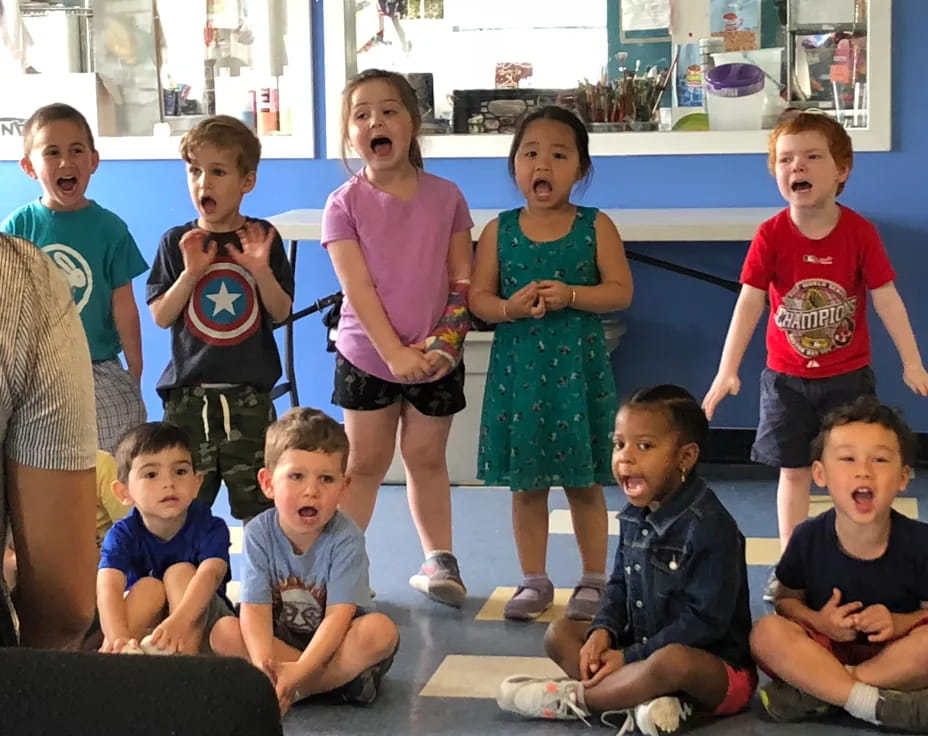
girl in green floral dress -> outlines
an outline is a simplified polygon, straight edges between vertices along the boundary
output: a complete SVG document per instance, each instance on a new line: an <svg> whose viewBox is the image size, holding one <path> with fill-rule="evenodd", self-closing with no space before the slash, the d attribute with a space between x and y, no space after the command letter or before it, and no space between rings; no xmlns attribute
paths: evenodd
<svg viewBox="0 0 928 736"><path fill-rule="evenodd" d="M569 198L575 184L591 172L587 130L574 114L560 107L543 107L528 115L517 129L509 155L509 169L526 201L524 208L504 212L486 227L479 240L470 298L471 311L487 322L497 323L488 372L480 434L478 477L490 485L508 485L512 490L513 528L524 579L504 609L507 619L526 620L537 617L553 603L553 585L546 575L549 487L565 487L584 571L569 601L566 616L590 620L598 611L605 582L607 515L602 485L611 482L611 433L618 404L600 314L628 307L632 294L632 280L619 233L609 217L593 208L574 206Z"/></svg>

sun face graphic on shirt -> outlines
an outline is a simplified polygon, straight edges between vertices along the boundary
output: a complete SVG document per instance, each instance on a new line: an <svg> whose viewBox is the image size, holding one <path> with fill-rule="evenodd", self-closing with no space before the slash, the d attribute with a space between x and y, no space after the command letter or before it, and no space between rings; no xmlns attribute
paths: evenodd
<svg viewBox="0 0 928 736"><path fill-rule="evenodd" d="M292 631L311 635L319 626L324 616L326 604L326 589L324 585L307 585L300 578L290 577L279 582L274 589L272 599L275 618Z"/></svg>

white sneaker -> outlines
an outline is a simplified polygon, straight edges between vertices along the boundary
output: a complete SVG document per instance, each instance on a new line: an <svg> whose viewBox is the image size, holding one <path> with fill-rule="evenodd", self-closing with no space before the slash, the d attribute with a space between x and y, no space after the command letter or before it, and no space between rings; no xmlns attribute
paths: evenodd
<svg viewBox="0 0 928 736"><path fill-rule="evenodd" d="M541 678L524 675L515 675L507 678L501 683L497 701L500 708L526 717L565 720L581 720L588 724L587 717L591 714L579 705L579 682L568 678L554 679Z"/></svg>
<svg viewBox="0 0 928 736"><path fill-rule="evenodd" d="M646 736L662 736L681 732L684 723L693 711L692 705L673 696L663 696L646 702L636 707L634 715L635 721L640 732Z"/></svg>

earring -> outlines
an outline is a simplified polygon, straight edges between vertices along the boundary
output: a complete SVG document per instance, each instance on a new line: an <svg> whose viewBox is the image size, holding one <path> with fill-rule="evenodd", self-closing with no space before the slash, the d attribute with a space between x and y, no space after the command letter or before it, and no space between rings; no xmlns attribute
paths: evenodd
<svg viewBox="0 0 928 736"><path fill-rule="evenodd" d="M685 466L681 466L681 484L685 483L686 481L686 470Z"/></svg>

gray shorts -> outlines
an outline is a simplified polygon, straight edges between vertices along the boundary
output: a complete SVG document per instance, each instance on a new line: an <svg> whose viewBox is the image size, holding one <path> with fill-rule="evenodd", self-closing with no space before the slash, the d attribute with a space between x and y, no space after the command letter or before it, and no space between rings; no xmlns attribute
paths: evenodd
<svg viewBox="0 0 928 736"><path fill-rule="evenodd" d="M218 595L216 595L211 600L206 611L205 618L205 622L200 649L200 654L213 654L209 644L210 634L215 624L222 618L235 615L226 600Z"/></svg>
<svg viewBox="0 0 928 736"><path fill-rule="evenodd" d="M123 367L119 359L113 359L94 363L92 367L93 372L98 440L98 448L114 454L118 443L123 434L146 421L147 414L138 383Z"/></svg>

